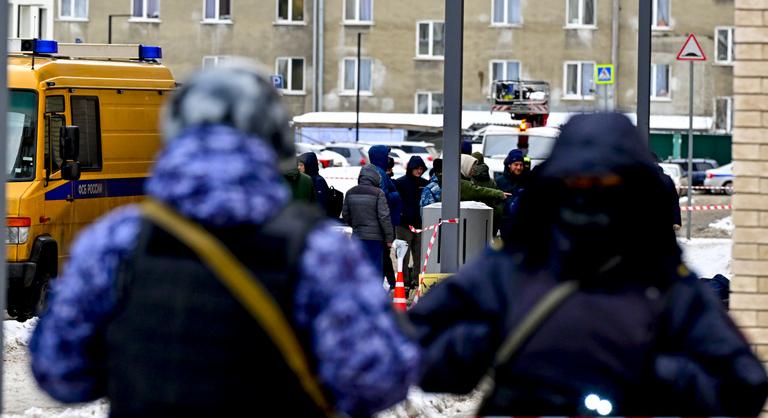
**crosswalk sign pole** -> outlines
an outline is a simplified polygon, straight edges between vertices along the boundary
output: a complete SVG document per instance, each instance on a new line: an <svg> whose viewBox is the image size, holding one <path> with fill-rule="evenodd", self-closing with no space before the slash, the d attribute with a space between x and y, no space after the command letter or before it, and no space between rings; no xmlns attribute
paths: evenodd
<svg viewBox="0 0 768 418"><path fill-rule="evenodd" d="M692 171L693 145L693 107L694 85L694 61L689 61L689 68L690 72L689 79L689 118L688 141L688 176L687 198L688 203L687 218L687 229L686 236L687 240L691 240L692 220L692 193L693 180Z"/></svg>

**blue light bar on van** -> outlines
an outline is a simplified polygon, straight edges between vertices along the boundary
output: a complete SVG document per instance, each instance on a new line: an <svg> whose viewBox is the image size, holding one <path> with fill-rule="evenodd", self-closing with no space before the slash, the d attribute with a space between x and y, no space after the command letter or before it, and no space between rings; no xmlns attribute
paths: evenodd
<svg viewBox="0 0 768 418"><path fill-rule="evenodd" d="M56 41L52 40L26 39L16 39L14 40L9 40L9 52L29 52L37 54L52 54L58 52L58 45Z"/></svg>
<svg viewBox="0 0 768 418"><path fill-rule="evenodd" d="M139 45L139 60L149 60L158 59L162 58L162 51L161 47L157 46L143 45Z"/></svg>

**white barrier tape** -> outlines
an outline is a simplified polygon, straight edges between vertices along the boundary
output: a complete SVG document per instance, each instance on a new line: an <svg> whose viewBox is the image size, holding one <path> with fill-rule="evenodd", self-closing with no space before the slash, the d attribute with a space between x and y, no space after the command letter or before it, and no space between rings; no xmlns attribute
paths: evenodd
<svg viewBox="0 0 768 418"><path fill-rule="evenodd" d="M393 303L400 303L405 304L407 303L407 299L403 298L393 298Z"/></svg>
<svg viewBox="0 0 768 418"><path fill-rule="evenodd" d="M680 208L681 212L696 211L703 211L726 210L732 210L732 205L697 205L695 206L683 206Z"/></svg>
<svg viewBox="0 0 768 418"><path fill-rule="evenodd" d="M426 227L422 229L417 229L414 227L410 225L408 226L411 232L416 233L421 233L424 231L431 230L435 230L441 225L445 223L458 223L458 218L452 218L454 219L449 219L441 221L436 224Z"/></svg>
<svg viewBox="0 0 768 418"><path fill-rule="evenodd" d="M696 190L733 190L732 186L725 187L721 186L692 186L691 189ZM689 188L686 186L681 186L677 188L679 189L677 190L686 190Z"/></svg>

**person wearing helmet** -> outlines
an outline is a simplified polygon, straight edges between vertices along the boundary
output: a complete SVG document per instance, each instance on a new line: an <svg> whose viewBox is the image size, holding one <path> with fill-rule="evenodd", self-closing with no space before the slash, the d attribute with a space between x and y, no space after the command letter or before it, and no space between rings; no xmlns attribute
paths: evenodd
<svg viewBox="0 0 768 418"><path fill-rule="evenodd" d="M119 208L84 230L76 240L62 276L54 283L48 310L41 316L30 342L33 373L41 388L55 399L68 403L89 401L107 396L113 416L239 416L247 405L263 416L327 416L335 412L364 417L402 400L418 372L419 350L397 327L387 296L357 241L346 238L316 207L290 202L292 196L280 173L296 165L293 143L287 131L289 117L269 79L250 61L233 60L222 66L197 73L170 97L163 118L164 147L145 186L147 203ZM213 252L234 261L224 269L209 253Z"/></svg>
<svg viewBox="0 0 768 418"><path fill-rule="evenodd" d="M739 329L724 310L721 301L685 267L675 235L668 223L669 215L664 184L640 134L630 120L621 114L576 115L564 126L548 160L534 170L527 191L521 195L516 214L502 230L503 248L489 248L449 279L433 287L408 313L424 348L423 376L419 386L429 392L469 393L480 384L483 400L477 416L590 416L598 415L637 416L758 416L768 396L768 375Z"/></svg>

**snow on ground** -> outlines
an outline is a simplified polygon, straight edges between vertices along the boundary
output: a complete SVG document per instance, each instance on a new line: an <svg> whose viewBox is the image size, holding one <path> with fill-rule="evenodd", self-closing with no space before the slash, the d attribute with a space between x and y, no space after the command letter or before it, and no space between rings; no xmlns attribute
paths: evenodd
<svg viewBox="0 0 768 418"><path fill-rule="evenodd" d="M74 406L62 405L49 398L38 389L31 374L27 346L28 342L37 320L33 319L22 323L10 320L4 321L3 395L4 407L2 418L100 418L108 416L108 403L102 400L87 404ZM386 418L417 417L430 418L464 416L473 416L480 401L480 394L476 392L468 395L459 396L440 394L427 394L416 388L412 388L406 401L378 414L377 418ZM687 265L701 277L711 277L719 273L731 278L731 239L696 238L689 241L682 239L678 241L684 252L684 259Z"/></svg>
<svg viewBox="0 0 768 418"><path fill-rule="evenodd" d="M731 232L734 230L734 225L732 220L732 216L729 216L709 224L709 227L712 228L719 229Z"/></svg>

